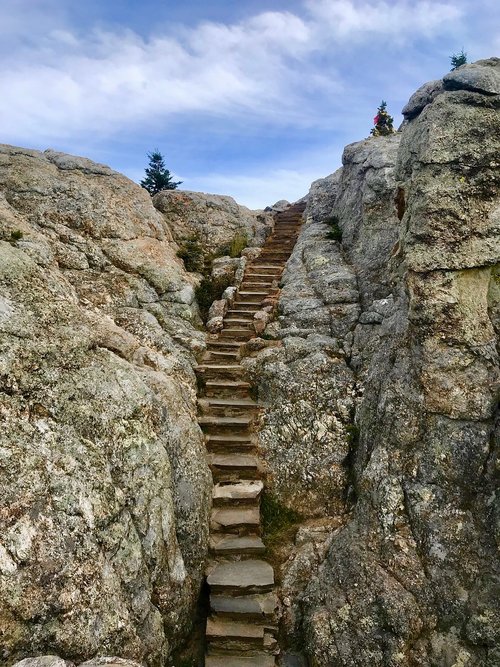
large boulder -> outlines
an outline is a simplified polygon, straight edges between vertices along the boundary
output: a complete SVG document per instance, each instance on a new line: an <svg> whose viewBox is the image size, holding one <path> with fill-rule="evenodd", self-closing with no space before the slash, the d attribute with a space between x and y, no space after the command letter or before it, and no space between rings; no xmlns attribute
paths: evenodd
<svg viewBox="0 0 500 667"><path fill-rule="evenodd" d="M148 194L123 176L87 160L48 151L42 153L2 145L0 152L0 405L2 420L0 439L0 640L2 663L52 651L77 663L103 653L126 656L154 666L163 663L189 631L203 574L207 545L210 480L201 433L196 421L195 355L204 350L204 336L193 325L196 319L192 280L186 273L163 217L154 209Z"/></svg>
<svg viewBox="0 0 500 667"><path fill-rule="evenodd" d="M240 247L245 239L248 246L261 246L273 227L273 212L253 211L240 205L232 198L228 196L177 190L167 190L157 194L153 199L155 207L161 212L177 243L182 246L188 238L195 238L199 241L202 251L207 258L214 254L226 254L234 241Z"/></svg>

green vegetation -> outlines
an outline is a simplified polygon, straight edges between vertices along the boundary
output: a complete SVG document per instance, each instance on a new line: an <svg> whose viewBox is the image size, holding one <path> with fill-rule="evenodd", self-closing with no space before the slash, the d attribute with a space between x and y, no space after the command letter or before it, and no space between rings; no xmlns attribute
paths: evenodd
<svg viewBox="0 0 500 667"><path fill-rule="evenodd" d="M393 118L387 111L387 103L383 100L378 108L376 116L374 118L374 126L369 133L373 136L385 136L393 134L395 131L393 127Z"/></svg>
<svg viewBox="0 0 500 667"><path fill-rule="evenodd" d="M21 240L23 237L23 232L20 230L13 230L10 234L9 242L15 242Z"/></svg>
<svg viewBox="0 0 500 667"><path fill-rule="evenodd" d="M467 55L462 48L460 52L450 56L451 66L452 64L451 71L452 71L463 65L467 63Z"/></svg>
<svg viewBox="0 0 500 667"><path fill-rule="evenodd" d="M244 233L238 233L233 239L229 248L229 253L228 253L231 258L236 258L241 256L242 251L248 244L248 236Z"/></svg>
<svg viewBox="0 0 500 667"><path fill-rule="evenodd" d="M214 301L220 299L226 288L231 285L231 281L228 277L224 276L216 278L205 276L195 290L195 295L203 322L206 323L210 307Z"/></svg>
<svg viewBox="0 0 500 667"><path fill-rule="evenodd" d="M183 241L176 255L181 258L184 262L186 270L189 272L203 272L205 267L205 262L203 250L199 239L197 235L192 235Z"/></svg>
<svg viewBox="0 0 500 667"><path fill-rule="evenodd" d="M295 528L302 518L300 514L294 510L287 507L281 503L272 494L264 492L261 501L261 514L263 530L263 536L267 546L271 546L277 543L286 533Z"/></svg>
<svg viewBox="0 0 500 667"><path fill-rule="evenodd" d="M157 148L150 153L148 153L149 165L145 170L146 178L141 181L140 185L148 191L152 196L162 191L167 190L176 189L182 182L174 182L169 170L165 167L164 158Z"/></svg>
<svg viewBox="0 0 500 667"><path fill-rule="evenodd" d="M246 233L238 232L233 238L230 244L225 246L220 247L215 253L213 257L218 257L229 256L232 258L236 258L241 256L241 252L248 244L248 238Z"/></svg>
<svg viewBox="0 0 500 667"><path fill-rule="evenodd" d="M339 221L338 216L332 215L323 222L329 226L329 230L326 235L328 239L340 242L342 241L342 231L339 225Z"/></svg>

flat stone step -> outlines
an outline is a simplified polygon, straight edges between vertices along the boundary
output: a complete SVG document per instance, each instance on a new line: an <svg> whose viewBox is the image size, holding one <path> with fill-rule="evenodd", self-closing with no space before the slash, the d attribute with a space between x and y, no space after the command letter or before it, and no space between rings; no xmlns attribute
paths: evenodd
<svg viewBox="0 0 500 667"><path fill-rule="evenodd" d="M253 316L244 318L243 317L237 318L232 317L230 318L224 319L224 324L228 326L228 328L234 327L235 328L244 328L248 326L253 326Z"/></svg>
<svg viewBox="0 0 500 667"><path fill-rule="evenodd" d="M277 287L276 285L264 285L260 283L255 284L243 283L240 286L240 294L251 293L255 294L256 293L262 293L267 295L271 292L276 291Z"/></svg>
<svg viewBox="0 0 500 667"><path fill-rule="evenodd" d="M248 328L224 328L220 333L220 338L227 338L241 340L247 340L255 336L255 330Z"/></svg>
<svg viewBox="0 0 500 667"><path fill-rule="evenodd" d="M258 404L252 399L225 398L214 397L209 397L211 398L205 399L210 406L228 407L251 408L259 408Z"/></svg>
<svg viewBox="0 0 500 667"><path fill-rule="evenodd" d="M218 350L220 351L212 350L207 351L207 361L213 360L216 361L224 360L229 361L235 360L239 357L239 353L236 349L235 351L231 350Z"/></svg>
<svg viewBox="0 0 500 667"><path fill-rule="evenodd" d="M211 531L215 532L226 531L230 532L242 529L250 529L256 532L260 527L260 513L258 507L245 508L235 507L237 508L225 507L220 508L214 508L211 513L210 526Z"/></svg>
<svg viewBox="0 0 500 667"><path fill-rule="evenodd" d="M257 502L263 490L263 482L260 480L244 480L234 484L216 484L213 489L212 496L214 504L237 501L243 501L247 503Z"/></svg>
<svg viewBox="0 0 500 667"><path fill-rule="evenodd" d="M210 596L210 606L212 611L218 615L223 616L252 618L258 620L274 620L278 606L278 599L275 592L259 595L250 595L234 597L229 596L215 595Z"/></svg>
<svg viewBox="0 0 500 667"><path fill-rule="evenodd" d="M242 374L244 370L240 364L202 364L196 367L196 371L202 374L211 373L220 373L238 375Z"/></svg>
<svg viewBox="0 0 500 667"><path fill-rule="evenodd" d="M213 638L217 637L222 639L226 638L242 638L255 640L257 645L263 641L265 628L262 624L248 623L234 621L227 619L209 617L207 620L207 638Z"/></svg>
<svg viewBox="0 0 500 667"><path fill-rule="evenodd" d="M241 535L221 534L215 533L210 538L210 547L212 552L218 556L222 557L234 555L261 555L265 552L266 548L261 538L256 535Z"/></svg>
<svg viewBox="0 0 500 667"><path fill-rule="evenodd" d="M270 564L262 560L252 559L242 561L224 562L217 564L207 577L207 582L210 587L212 594L225 593L234 593L238 595L253 593L261 593L270 592L274 584L274 571Z"/></svg>
<svg viewBox="0 0 500 667"><path fill-rule="evenodd" d="M253 454L257 444L251 440L237 441L234 436L231 440L226 443L222 443L217 441L211 440L206 441L206 447L208 452L214 454Z"/></svg>
<svg viewBox="0 0 500 667"><path fill-rule="evenodd" d="M230 428L234 428L240 430L243 428L248 427L253 421L253 416L232 416L228 417L220 416L198 416L198 422L201 427L220 427L225 429Z"/></svg>
<svg viewBox="0 0 500 667"><path fill-rule="evenodd" d="M263 471L256 456L249 454L242 454L237 453L213 453L209 454L209 463L215 480L220 482L225 481L237 482L241 479L250 480L262 477Z"/></svg>
<svg viewBox="0 0 500 667"><path fill-rule="evenodd" d="M243 381L233 381L216 378L215 379L207 380L204 388L206 397L212 397L216 396L221 397L225 397L248 396L251 385L247 382Z"/></svg>
<svg viewBox="0 0 500 667"><path fill-rule="evenodd" d="M236 349L240 347L240 343L228 341L212 340L213 341L209 341L207 345L207 349L209 349L213 347L216 348L224 347L225 348L229 347L233 347Z"/></svg>
<svg viewBox="0 0 500 667"><path fill-rule="evenodd" d="M244 657L239 657L231 655L214 655L205 657L205 667L275 667L276 663L274 657L269 655L259 655Z"/></svg>
<svg viewBox="0 0 500 667"><path fill-rule="evenodd" d="M258 303L252 302L247 302L242 300L240 301L235 301L233 307L235 309L242 307L242 308L253 309L255 313L255 311L260 309L260 305Z"/></svg>
<svg viewBox="0 0 500 667"><path fill-rule="evenodd" d="M253 317L257 309L253 310L248 310L240 309L242 310L230 309L232 310L228 310L228 315L239 315L248 314L252 319L253 321Z"/></svg>

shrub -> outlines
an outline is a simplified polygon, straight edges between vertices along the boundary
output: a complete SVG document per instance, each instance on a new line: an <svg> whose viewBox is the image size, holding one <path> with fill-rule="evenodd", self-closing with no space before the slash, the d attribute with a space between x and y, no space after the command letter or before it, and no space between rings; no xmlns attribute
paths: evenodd
<svg viewBox="0 0 500 667"><path fill-rule="evenodd" d="M231 280L226 276L222 276L215 278L205 276L195 290L195 295L199 307L201 318L205 324L207 320L210 307L214 301L220 299L226 288L231 284Z"/></svg>
<svg viewBox="0 0 500 667"><path fill-rule="evenodd" d="M248 241L248 236L244 233L238 233L233 239L229 247L229 253L228 253L231 258L236 258L240 256L243 249L247 247Z"/></svg>
<svg viewBox="0 0 500 667"><path fill-rule="evenodd" d="M11 232L9 241L14 242L21 240L23 237L23 232L20 230L15 230Z"/></svg>
<svg viewBox="0 0 500 667"><path fill-rule="evenodd" d="M324 222L329 226L329 230L326 235L327 239L334 240L340 242L342 241L342 231L339 225L339 220L337 216L333 215L325 220Z"/></svg>
<svg viewBox="0 0 500 667"><path fill-rule="evenodd" d="M192 235L184 240L177 253L177 256L181 258L184 262L185 267L188 272L203 272L204 268L204 256L202 247L197 235Z"/></svg>
<svg viewBox="0 0 500 667"><path fill-rule="evenodd" d="M452 71L463 65L467 63L467 55L462 48L460 53L454 54L450 56L451 66L452 64L451 71Z"/></svg>
<svg viewBox="0 0 500 667"><path fill-rule="evenodd" d="M285 506L276 499L277 498L269 493L264 493L261 500L261 514L264 538L268 544L270 544L277 541L283 533L295 527L300 521L302 517L298 512Z"/></svg>

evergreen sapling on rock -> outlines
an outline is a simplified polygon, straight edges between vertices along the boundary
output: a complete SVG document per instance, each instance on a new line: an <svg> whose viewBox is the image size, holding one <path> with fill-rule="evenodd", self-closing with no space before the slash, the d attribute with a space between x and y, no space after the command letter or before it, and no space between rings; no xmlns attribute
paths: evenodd
<svg viewBox="0 0 500 667"><path fill-rule="evenodd" d="M157 148L148 154L149 162L149 166L145 169L146 177L139 184L147 190L152 196L164 190L176 189L182 182L174 182L169 170L165 167L164 158Z"/></svg>

